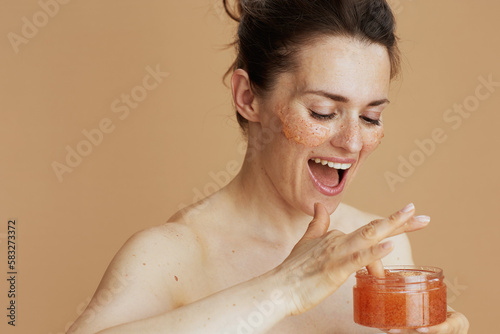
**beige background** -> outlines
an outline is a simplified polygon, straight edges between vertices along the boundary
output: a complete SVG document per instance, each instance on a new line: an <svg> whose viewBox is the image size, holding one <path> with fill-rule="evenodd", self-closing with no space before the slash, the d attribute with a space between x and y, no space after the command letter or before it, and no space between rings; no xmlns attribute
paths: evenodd
<svg viewBox="0 0 500 334"><path fill-rule="evenodd" d="M60 333L79 313L94 291L109 261L126 239L137 230L165 222L178 208L215 189L233 171L228 163L241 162L240 136L233 115L229 90L221 83L221 77L233 58L233 50L222 50L233 34L233 25L225 18L218 0L148 1L121 1L76 0L60 5L59 11L45 23L36 0L2 0L0 14L0 67L0 220L2 277L6 272L6 227L8 218L16 218L18 223L18 326L14 329L6 325L7 282L2 278L0 288L1 316L0 331L10 333ZM498 207L500 181L498 165L500 86L477 106L472 105L479 76L500 81L498 22L499 3L495 1L435 0L394 0L404 56L404 76L392 87L392 102L385 115L386 135L383 144L373 156L348 192L346 201L365 210L386 215L410 201L416 203L419 213L432 215L431 227L411 235L416 263L444 267L448 282L451 305L466 314L472 323L471 333L492 333L497 331L499 230ZM81 131L95 129L104 118L109 118L114 127L81 163L59 181L51 166L54 161L65 163L67 144L74 149L85 138ZM122 120L111 108L112 102L142 83L147 67L155 68L157 64L170 75ZM435 152L416 162L422 163L391 189L385 177L386 172L397 173L400 157L418 159L416 140L429 139L435 128L441 128L448 139L436 145ZM42 26L15 51L7 36L10 32L21 35L25 17L33 23L33 14ZM466 101L474 111L455 129L443 119L447 109Z"/></svg>

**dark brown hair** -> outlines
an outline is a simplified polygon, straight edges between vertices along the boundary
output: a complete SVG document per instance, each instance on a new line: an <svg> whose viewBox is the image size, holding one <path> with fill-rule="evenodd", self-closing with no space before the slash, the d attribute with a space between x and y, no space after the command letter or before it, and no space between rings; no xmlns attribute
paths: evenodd
<svg viewBox="0 0 500 334"><path fill-rule="evenodd" d="M294 69L296 65L295 59L300 47L309 42L314 38L327 35L346 36L354 37L368 42L381 44L387 48L391 64L391 79L399 73L400 67L400 59L395 32L395 21L392 11L385 0L237 0L232 9L229 5L227 0L223 0L224 7L229 16L239 23L236 38L234 42L237 52L236 59L226 74L240 68L247 71L255 94L262 96L268 91L272 89L277 75ZM244 132L247 127L248 121L236 112L238 122Z"/></svg>

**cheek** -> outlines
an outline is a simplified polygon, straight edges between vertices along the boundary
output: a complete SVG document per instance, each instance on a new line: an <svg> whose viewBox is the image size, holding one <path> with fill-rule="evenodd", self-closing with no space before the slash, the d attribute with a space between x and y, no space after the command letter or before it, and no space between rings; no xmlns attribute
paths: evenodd
<svg viewBox="0 0 500 334"><path fill-rule="evenodd" d="M330 129L327 127L318 123L313 120L307 119L303 116L298 114L288 112L284 109L279 109L278 114L283 126L283 132L287 139L295 141L297 143L310 147L316 147L327 141L330 136Z"/></svg>
<svg viewBox="0 0 500 334"><path fill-rule="evenodd" d="M364 145L363 150L370 152L374 151L381 143L381 141L384 136L384 131L383 127L377 127L379 128L375 128L367 130L363 135L363 139Z"/></svg>

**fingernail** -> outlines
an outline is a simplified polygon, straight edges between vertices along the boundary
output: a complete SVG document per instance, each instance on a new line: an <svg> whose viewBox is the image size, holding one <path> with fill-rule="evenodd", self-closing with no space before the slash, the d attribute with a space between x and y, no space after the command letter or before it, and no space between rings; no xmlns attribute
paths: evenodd
<svg viewBox="0 0 500 334"><path fill-rule="evenodd" d="M425 224L430 222L431 218L429 216L421 215L419 216L415 216L414 219L421 223L425 223Z"/></svg>
<svg viewBox="0 0 500 334"><path fill-rule="evenodd" d="M392 241L387 241L381 244L381 248L385 249L389 249L393 247L393 245Z"/></svg>
<svg viewBox="0 0 500 334"><path fill-rule="evenodd" d="M427 328L419 328L418 327L417 332L422 333L428 333L429 331L429 329Z"/></svg>
<svg viewBox="0 0 500 334"><path fill-rule="evenodd" d="M410 212L410 211L414 210L415 207L413 203L411 203L409 204L401 210L401 212L406 213Z"/></svg>

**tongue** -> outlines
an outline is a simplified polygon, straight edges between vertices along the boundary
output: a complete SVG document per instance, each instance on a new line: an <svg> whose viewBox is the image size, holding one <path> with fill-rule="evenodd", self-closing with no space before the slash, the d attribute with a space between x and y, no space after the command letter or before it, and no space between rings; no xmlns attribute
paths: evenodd
<svg viewBox="0 0 500 334"><path fill-rule="evenodd" d="M331 168L326 165L319 164L314 162L311 159L308 163L311 171L315 178L321 183L329 187L336 187L339 183L339 174L337 170L333 168Z"/></svg>

